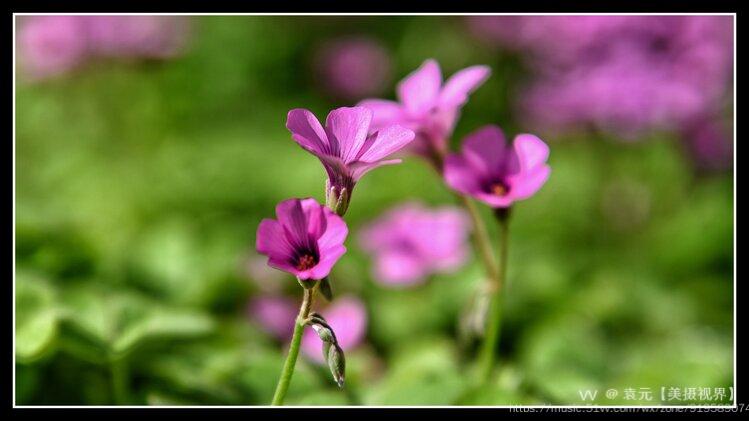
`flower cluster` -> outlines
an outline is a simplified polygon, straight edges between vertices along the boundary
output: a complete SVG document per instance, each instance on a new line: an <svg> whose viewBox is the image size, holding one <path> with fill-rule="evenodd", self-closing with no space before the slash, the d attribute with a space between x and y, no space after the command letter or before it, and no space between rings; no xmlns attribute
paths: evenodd
<svg viewBox="0 0 749 421"><path fill-rule="evenodd" d="M459 71L443 84L440 66L433 60L428 60L397 86L399 102L371 99L362 101L358 106L337 108L328 113L324 126L309 109L293 109L288 112L286 126L296 144L319 159L327 175L324 207L313 199L291 199L281 202L276 208L277 219L263 219L258 228L256 246L258 252L268 257L268 265L294 275L305 289L305 297L295 323L289 323L294 311L288 300L277 295L259 298L252 303L248 311L267 331L281 340L291 339L290 352L274 397L274 404L282 403L299 347L317 361L326 361L336 382L342 387L345 376L344 350L361 342L366 328L366 314L362 304L352 297L341 298L321 313L311 311L311 299L318 290L328 301L332 300L332 291L328 277L334 265L346 251L344 244L348 229L342 217L347 212L356 183L368 172L380 166L402 162L389 156L411 145L410 150L427 158L443 177L447 185L462 196L484 245L481 256L490 256L486 235L468 196L496 208L505 209L537 192L549 177L548 148L536 135L520 134L509 144L498 126L486 126L465 138L461 153L449 153L448 141L469 94L488 78L490 72L487 66L475 66ZM362 248L375 256L375 279L389 285L421 284L430 274L456 270L467 258L466 241L471 224L466 213L449 207L432 211L412 202L396 208L363 229L360 238ZM500 272L487 260L487 269L498 286L501 282ZM310 326L315 334L302 331Z"/></svg>
<svg viewBox="0 0 749 421"><path fill-rule="evenodd" d="M509 16L487 17L470 17L471 28L479 35L505 47L523 51L536 75L535 79L520 96L520 107L535 125L555 130L593 125L601 129L613 131L625 138L632 138L645 129L678 129L691 121L713 113L725 95L730 82L733 59L733 24L731 16Z"/></svg>
<svg viewBox="0 0 749 421"><path fill-rule="evenodd" d="M323 206L313 199L291 199L281 202L276 208L277 219L264 219L259 225L256 238L256 250L267 257L269 266L294 275L306 291L301 309L291 332L291 349L316 347L315 340L308 335L304 340L301 335L305 327L312 327L322 344L322 357L326 361L337 384L342 388L345 376L345 358L343 349L361 340L366 322L349 324L366 318L348 299L339 304L346 321L338 321L337 313L329 314L330 322L321 314L310 311L313 297L318 290L328 301L332 300L332 290L328 276L335 264L346 251L344 244L348 229L342 217L348 209L356 182L366 173L380 166L399 163L400 159L386 159L414 139L414 132L396 124L372 127L373 111L364 107L342 107L329 112L324 125L307 109L294 109L288 112L286 126L297 143L320 160L327 174L325 193L327 206ZM250 311L269 332L282 340L289 334L288 323L277 318L290 319L286 301L279 297L270 297L251 304ZM290 352L273 399L274 404L282 404L296 359L296 352ZM340 325L339 334L335 332L336 325Z"/></svg>
<svg viewBox="0 0 749 421"><path fill-rule="evenodd" d="M60 16L49 15L25 17L19 29L19 62L30 79L43 79L65 73L72 70L91 57L113 57L163 59L173 57L181 52L185 44L188 29L186 18L171 16L128 15L78 16L64 15Z"/></svg>

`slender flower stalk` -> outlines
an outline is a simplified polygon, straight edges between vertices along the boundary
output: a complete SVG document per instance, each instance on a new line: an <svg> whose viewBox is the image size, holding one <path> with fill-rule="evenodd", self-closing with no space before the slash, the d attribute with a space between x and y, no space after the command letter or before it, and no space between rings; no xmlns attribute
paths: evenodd
<svg viewBox="0 0 749 421"><path fill-rule="evenodd" d="M306 323L311 311L312 304L317 287L317 283L311 288L304 287L304 296L300 310L295 322L295 326L288 353L287 358L284 364L272 401L272 405L277 406L282 405L288 389L295 367L299 353L304 330ZM300 284L304 285L303 281L299 280Z"/></svg>
<svg viewBox="0 0 749 421"><path fill-rule="evenodd" d="M496 279L498 271L497 263L494 259L494 253L490 238L483 219L480 214L474 202L468 196L454 190L454 192L460 203L467 211L470 217L473 229L473 246L480 258L488 279L488 283ZM427 160L440 176L444 177L444 161L447 154L443 151L436 149L431 149L432 158ZM449 143L446 139L443 143L447 144Z"/></svg>
<svg viewBox="0 0 749 421"><path fill-rule="evenodd" d="M490 239L485 225L474 202L467 196L460 194L455 194L459 199L470 215L474 230L474 245L481 259L487 275L489 282L496 282L500 270L493 256L494 254Z"/></svg>
<svg viewBox="0 0 749 421"><path fill-rule="evenodd" d="M482 383L486 383L490 379L495 362L501 324L502 306L502 290L506 275L508 238L508 220L511 206L517 201L531 197L544 185L550 174L550 168L546 163L549 153L549 147L536 136L525 134L518 135L512 142L507 142L500 128L495 126L486 126L467 136L463 143L461 153L447 155L444 161L444 178L449 187L465 195L474 198L492 207L499 223L500 238L499 243L499 267L489 279L489 290L491 294L491 300L483 346L479 357ZM484 259L488 261L485 245L488 241L478 241L481 246Z"/></svg>
<svg viewBox="0 0 749 421"><path fill-rule="evenodd" d="M503 300L503 287L506 275L508 249L510 208L498 208L495 212L499 226L499 266L497 274L490 286L491 300L485 336L479 356L480 370L480 379L482 383L488 382L491 377L496 358L496 351L498 346L501 327Z"/></svg>
<svg viewBox="0 0 749 421"><path fill-rule="evenodd" d="M281 405L287 392L297 359L304 329L308 321L314 296L322 281L326 279L333 266L347 250L343 244L348 233L348 229L342 218L313 199L292 199L281 202L276 208L277 220L263 219L258 228L256 247L259 252L268 256L268 264L273 267L295 275L305 291L301 307L295 323L290 348L272 401L272 405Z"/></svg>

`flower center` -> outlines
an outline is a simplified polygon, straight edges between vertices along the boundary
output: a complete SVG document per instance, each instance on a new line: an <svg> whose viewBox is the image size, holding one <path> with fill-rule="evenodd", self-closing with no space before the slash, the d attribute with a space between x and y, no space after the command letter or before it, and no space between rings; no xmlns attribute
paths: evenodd
<svg viewBox="0 0 749 421"><path fill-rule="evenodd" d="M504 196L508 193L509 189L504 183L500 182L496 182L491 185L490 188L491 193L492 193L498 196Z"/></svg>
<svg viewBox="0 0 749 421"><path fill-rule="evenodd" d="M301 271L307 270L315 266L316 262L315 257L309 254L305 254L300 257L299 258L297 262L296 268Z"/></svg>

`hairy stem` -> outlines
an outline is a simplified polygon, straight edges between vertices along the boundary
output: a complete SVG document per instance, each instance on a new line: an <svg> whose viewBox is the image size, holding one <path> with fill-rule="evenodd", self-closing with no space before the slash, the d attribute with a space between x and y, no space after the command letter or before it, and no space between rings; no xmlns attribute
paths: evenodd
<svg viewBox="0 0 749 421"><path fill-rule="evenodd" d="M295 367L299 352L305 325L305 321L309 316L316 287L311 288L304 288L304 296L300 310L295 322L295 326L286 361L285 362L271 404L275 406L282 405L288 389Z"/></svg>
<svg viewBox="0 0 749 421"><path fill-rule="evenodd" d="M498 347L502 315L502 290L506 273L508 249L509 208L500 208L495 211L499 225L499 268L495 281L491 286L491 302L485 332L484 340L479 357L481 382L486 383L490 379L494 368L496 357L496 351Z"/></svg>

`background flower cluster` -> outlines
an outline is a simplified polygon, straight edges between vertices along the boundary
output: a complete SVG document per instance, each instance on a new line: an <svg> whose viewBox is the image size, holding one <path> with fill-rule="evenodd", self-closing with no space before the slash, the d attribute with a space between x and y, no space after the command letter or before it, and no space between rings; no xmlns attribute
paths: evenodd
<svg viewBox="0 0 749 421"><path fill-rule="evenodd" d="M489 65L492 74L463 106L450 147L488 122L500 125L506 134L537 133L553 150L548 159L554 173L532 200L520 202L513 223L499 378L481 393L467 388L464 356L477 345L466 332L484 274L467 244L472 229L449 190L425 161L403 153L403 163L372 172L360 180L346 220L351 230L346 256L335 267L335 300L321 309L347 353L346 391L339 391L320 362L319 340L306 335L287 404L579 404L578 389L679 386L730 387L732 378L733 80L733 20L724 16L278 17L20 16L17 21L16 176L16 398L18 404L265 404L270 401L298 306L298 286L289 275L268 268L254 249L256 225L283 199L311 195L323 203L321 164L291 141L284 125L287 111L302 104L317 115L370 98L395 99L395 83L433 57L446 77L477 63Z"/></svg>

